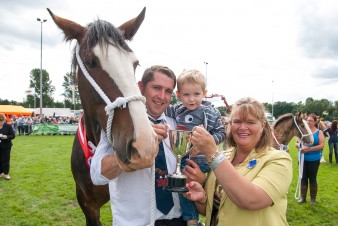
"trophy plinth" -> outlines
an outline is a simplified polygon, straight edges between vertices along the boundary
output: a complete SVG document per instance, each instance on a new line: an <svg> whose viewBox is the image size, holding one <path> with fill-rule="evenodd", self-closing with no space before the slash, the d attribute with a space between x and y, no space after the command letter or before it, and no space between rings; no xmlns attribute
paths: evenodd
<svg viewBox="0 0 338 226"><path fill-rule="evenodd" d="M171 149L173 153L176 157L177 161L176 167L176 171L172 174L168 175L168 183L166 187L163 188L166 190L172 192L186 192L189 190L186 186L186 176L182 174L181 169L181 162L182 156L183 156L190 151L191 142L190 141L192 131L180 130L169 130L169 137Z"/></svg>

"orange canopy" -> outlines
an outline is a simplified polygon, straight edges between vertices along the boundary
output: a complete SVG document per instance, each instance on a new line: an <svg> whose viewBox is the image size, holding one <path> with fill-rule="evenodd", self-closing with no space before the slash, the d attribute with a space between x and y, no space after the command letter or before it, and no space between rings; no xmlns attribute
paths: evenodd
<svg viewBox="0 0 338 226"><path fill-rule="evenodd" d="M11 105L0 105L0 113L4 113L6 115L7 119L7 121L10 121L10 116L13 115L20 116L18 115L27 116L31 116L33 112L33 111L27 109L21 106Z"/></svg>

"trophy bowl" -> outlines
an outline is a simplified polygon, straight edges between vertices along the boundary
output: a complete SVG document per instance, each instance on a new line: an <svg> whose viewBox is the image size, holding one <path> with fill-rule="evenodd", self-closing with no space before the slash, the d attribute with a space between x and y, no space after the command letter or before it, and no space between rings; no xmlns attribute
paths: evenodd
<svg viewBox="0 0 338 226"><path fill-rule="evenodd" d="M191 144L190 140L192 131L182 130L169 130L169 138L171 150L176 157L177 162L176 167L176 171L172 174L168 175L168 182L167 186L164 187L165 190L172 192L186 192L189 190L186 186L186 176L182 174L181 169L181 161L182 157L190 151L191 145Z"/></svg>

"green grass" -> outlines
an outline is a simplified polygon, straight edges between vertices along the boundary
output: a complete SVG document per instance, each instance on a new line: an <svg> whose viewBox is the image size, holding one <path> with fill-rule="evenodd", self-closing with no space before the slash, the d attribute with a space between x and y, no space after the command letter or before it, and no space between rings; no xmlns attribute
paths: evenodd
<svg viewBox="0 0 338 226"><path fill-rule="evenodd" d="M328 162L328 155L329 153L327 141L326 142L324 150L324 157L327 163L321 163L319 169L317 177L318 186L317 203L313 206L309 204L309 192L308 190L307 203L303 204L298 204L294 196L297 184L298 176L297 150L294 146L294 140L292 140L289 145L290 151L293 161L293 178L291 186L289 190L288 199L288 206L287 217L289 225L306 226L338 226L338 167L334 164L330 165ZM334 156L332 160L335 160Z"/></svg>
<svg viewBox="0 0 338 226"><path fill-rule="evenodd" d="M77 202L75 194L75 184L71 173L70 164L70 158L72 143L75 136L17 136L13 143L14 143L11 154L11 163L10 174L12 178L10 181L0 180L0 203L1 207L0 216L0 225L81 225L85 225L84 216ZM111 214L109 203L101 209L103 225L111 225Z"/></svg>
<svg viewBox="0 0 338 226"><path fill-rule="evenodd" d="M22 226L37 225L85 225L84 216L77 202L75 194L75 187L70 167L70 157L72 144L74 136L17 136L12 149L10 174L13 180L7 181L0 179L0 203L1 207L0 216L0 225L9 226L18 225ZM293 159L294 177L289 192L287 218L290 226L312 226L334 226L338 225L338 166L325 163L321 164L318 173L318 190L317 203L314 207L307 203L302 205L298 204L294 197L298 177L297 150L293 147L294 140L292 140L289 146L291 155ZM111 225L111 212L109 202L101 210L101 220L104 225ZM326 144L324 152L325 159L328 161L328 148Z"/></svg>

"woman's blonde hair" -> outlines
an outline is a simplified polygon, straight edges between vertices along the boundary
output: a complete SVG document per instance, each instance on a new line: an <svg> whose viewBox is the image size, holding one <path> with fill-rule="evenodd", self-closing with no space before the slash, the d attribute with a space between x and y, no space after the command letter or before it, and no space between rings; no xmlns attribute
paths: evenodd
<svg viewBox="0 0 338 226"><path fill-rule="evenodd" d="M197 84L201 85L203 91L206 87L206 83L204 75L199 71L194 69L190 69L192 70L183 70L183 72L178 76L177 81L177 88L179 92L183 84L187 83L192 84Z"/></svg>
<svg viewBox="0 0 338 226"><path fill-rule="evenodd" d="M231 129L231 126L233 117L233 113L238 110L240 111L241 117L241 118L245 119L248 115L249 114L251 114L259 120L262 124L265 122L265 125L262 132L261 137L257 144L255 148L257 153L266 150L270 148L272 144L272 131L265 114L265 109L263 105L259 102L253 98L249 97L244 97L239 100L232 106L232 110L229 119L229 124L227 127L227 145L230 147L237 147L237 145L234 140Z"/></svg>

